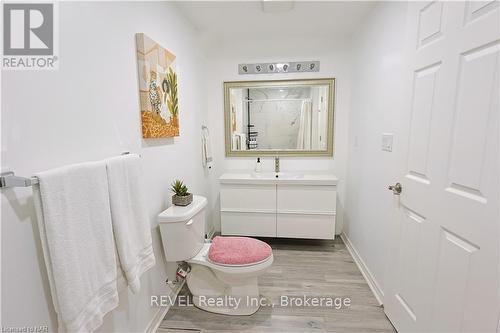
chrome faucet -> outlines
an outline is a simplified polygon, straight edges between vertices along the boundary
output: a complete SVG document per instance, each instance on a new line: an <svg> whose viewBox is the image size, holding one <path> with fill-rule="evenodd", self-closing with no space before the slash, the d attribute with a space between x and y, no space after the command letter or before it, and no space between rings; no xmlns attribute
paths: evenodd
<svg viewBox="0 0 500 333"><path fill-rule="evenodd" d="M280 161L278 156L276 156L275 159L275 172L278 173L280 172Z"/></svg>

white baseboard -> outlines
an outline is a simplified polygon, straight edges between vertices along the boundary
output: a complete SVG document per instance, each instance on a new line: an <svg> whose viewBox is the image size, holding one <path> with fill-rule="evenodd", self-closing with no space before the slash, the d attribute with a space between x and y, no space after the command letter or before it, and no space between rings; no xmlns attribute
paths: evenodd
<svg viewBox="0 0 500 333"><path fill-rule="evenodd" d="M383 292L373 275L353 245L348 237L343 233L341 233L340 236L361 272L378 302L381 306L383 303L384 294Z"/></svg>
<svg viewBox="0 0 500 333"><path fill-rule="evenodd" d="M145 330L144 329L144 333L152 333L156 332L162 321L165 316L170 308L170 306L166 306L164 307L159 307L157 312L155 314ZM181 284L180 284L172 291L171 296L176 298L179 292L182 288L185 282L185 280L183 280Z"/></svg>

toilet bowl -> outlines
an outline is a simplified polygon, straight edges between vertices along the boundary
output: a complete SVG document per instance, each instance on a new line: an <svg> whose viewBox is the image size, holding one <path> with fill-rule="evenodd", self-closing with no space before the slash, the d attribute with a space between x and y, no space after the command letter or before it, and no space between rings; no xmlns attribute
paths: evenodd
<svg viewBox="0 0 500 333"><path fill-rule="evenodd" d="M194 196L192 204L186 207L172 206L160 214L158 218L165 256L168 261L186 261L192 267L186 279L187 285L193 297L193 304L197 307L210 312L232 315L249 315L255 313L262 303L259 293L257 277L273 264L273 257L271 248L265 243L259 240L245 237L216 237L211 244L204 241L205 222L204 209L208 200L201 196Z"/></svg>

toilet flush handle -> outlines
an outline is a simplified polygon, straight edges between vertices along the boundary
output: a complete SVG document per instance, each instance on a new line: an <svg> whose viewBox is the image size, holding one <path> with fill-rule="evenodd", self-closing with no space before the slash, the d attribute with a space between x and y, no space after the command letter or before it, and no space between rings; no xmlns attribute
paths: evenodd
<svg viewBox="0 0 500 333"><path fill-rule="evenodd" d="M193 223L193 219L190 219L186 224L186 226L191 226Z"/></svg>

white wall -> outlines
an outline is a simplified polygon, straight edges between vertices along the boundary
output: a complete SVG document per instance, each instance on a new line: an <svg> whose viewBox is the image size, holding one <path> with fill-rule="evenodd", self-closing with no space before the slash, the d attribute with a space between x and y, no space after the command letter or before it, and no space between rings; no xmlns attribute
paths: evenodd
<svg viewBox="0 0 500 333"><path fill-rule="evenodd" d="M398 155L400 148L398 137L401 113L405 92L404 59L406 4L399 2L386 2L378 4L355 35L352 47L353 62L352 66L351 111L349 137L349 159L347 177L344 222L344 231L370 270L380 288L384 291L384 276L388 236L390 230L393 195L387 190L387 186L396 182L398 173ZM392 153L381 151L381 134L384 132L394 133L394 145Z"/></svg>
<svg viewBox="0 0 500 333"><path fill-rule="evenodd" d="M105 317L101 332L140 332L144 330L158 309L149 307L150 295L167 294L170 290L164 283L168 273L175 269L171 264L166 270L155 216L170 204L169 185L174 178L183 178L195 193L208 194L208 183L201 164L200 129L205 118L203 62L196 33L170 3L163 2L77 3L60 3L60 65L58 71L44 72L2 72L2 169L10 168L22 176L30 176L36 172L72 163L105 158L129 150L142 155L147 200L157 264L142 277L142 290L135 296L125 291L120 294L120 307ZM54 332L56 323L34 213L31 187L2 190L1 198L2 218L1 225L2 239L2 326L49 325L49 330ZM181 136L174 139L142 140L141 135L134 33L143 32L176 54L178 62Z"/></svg>
<svg viewBox="0 0 500 333"><path fill-rule="evenodd" d="M211 216L216 230L220 230L220 221L219 212L220 206L218 177L227 170L253 170L257 158L226 158L224 148L223 81L260 80L268 80L332 77L336 78L335 123L335 150L334 157L303 158L281 158L281 171L301 170L333 172L339 178L337 210L337 233L341 231L344 200L345 179L347 156L347 140L350 97L350 56L345 41L341 40L326 40L315 38L302 38L295 39L291 36L284 36L280 38L274 38L267 36L257 36L258 39L228 40L215 41L207 43L215 46L207 55L207 105L209 116L209 123L215 160L215 167L211 172ZM319 60L321 64L319 73L238 75L238 63L270 62L275 61L298 61L301 60ZM261 159L263 163L263 170L274 170L274 161L270 157Z"/></svg>

